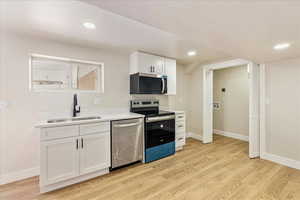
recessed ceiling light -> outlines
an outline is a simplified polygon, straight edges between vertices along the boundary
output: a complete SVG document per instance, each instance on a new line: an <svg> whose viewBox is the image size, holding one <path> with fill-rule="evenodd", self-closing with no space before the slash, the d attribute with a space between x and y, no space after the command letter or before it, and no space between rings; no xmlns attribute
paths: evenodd
<svg viewBox="0 0 300 200"><path fill-rule="evenodd" d="M291 46L290 45L289 43L280 43L282 44L278 44L273 47L274 50L282 50L287 48Z"/></svg>
<svg viewBox="0 0 300 200"><path fill-rule="evenodd" d="M196 55L196 51L192 50L193 51L190 51L186 54L189 56L195 56Z"/></svg>
<svg viewBox="0 0 300 200"><path fill-rule="evenodd" d="M84 24L83 22L83 26L88 29L96 29L96 25L93 23L89 22L85 22Z"/></svg>

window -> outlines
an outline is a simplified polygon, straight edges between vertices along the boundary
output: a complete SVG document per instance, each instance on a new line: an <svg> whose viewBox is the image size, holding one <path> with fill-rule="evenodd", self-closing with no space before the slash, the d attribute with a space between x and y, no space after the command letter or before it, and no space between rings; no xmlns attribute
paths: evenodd
<svg viewBox="0 0 300 200"><path fill-rule="evenodd" d="M72 59L46 56L33 54L30 58L30 89L33 91L79 91L100 92L104 92L104 68L103 63L99 63L88 61L84 61Z"/></svg>

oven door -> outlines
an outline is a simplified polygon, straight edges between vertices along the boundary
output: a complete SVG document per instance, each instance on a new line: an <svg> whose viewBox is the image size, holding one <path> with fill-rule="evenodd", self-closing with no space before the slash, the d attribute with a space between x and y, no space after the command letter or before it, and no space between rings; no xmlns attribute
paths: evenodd
<svg viewBox="0 0 300 200"><path fill-rule="evenodd" d="M145 147L147 148L145 149L176 141L175 140L175 116L173 115L169 115L171 116L166 116L147 118L146 121L145 142Z"/></svg>

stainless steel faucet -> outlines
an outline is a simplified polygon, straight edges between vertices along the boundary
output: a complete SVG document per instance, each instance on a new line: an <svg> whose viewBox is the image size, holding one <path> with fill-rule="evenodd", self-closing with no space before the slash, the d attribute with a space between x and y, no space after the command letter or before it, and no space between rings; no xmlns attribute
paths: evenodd
<svg viewBox="0 0 300 200"><path fill-rule="evenodd" d="M80 105L78 104L77 95L78 94L74 94L73 99L73 117L76 117L78 112L79 114L80 112Z"/></svg>

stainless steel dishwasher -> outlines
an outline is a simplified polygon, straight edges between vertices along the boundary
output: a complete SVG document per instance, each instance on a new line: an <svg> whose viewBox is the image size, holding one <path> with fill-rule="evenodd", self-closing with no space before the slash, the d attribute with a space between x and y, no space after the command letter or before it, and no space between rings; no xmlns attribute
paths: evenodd
<svg viewBox="0 0 300 200"><path fill-rule="evenodd" d="M144 137L144 118L139 118L135 119L122 120L112 121L111 126L112 130L111 139L112 137L111 144L111 153L112 151L111 160L111 169L113 169L126 165L139 161L143 161Z"/></svg>

